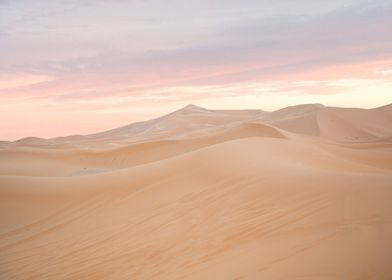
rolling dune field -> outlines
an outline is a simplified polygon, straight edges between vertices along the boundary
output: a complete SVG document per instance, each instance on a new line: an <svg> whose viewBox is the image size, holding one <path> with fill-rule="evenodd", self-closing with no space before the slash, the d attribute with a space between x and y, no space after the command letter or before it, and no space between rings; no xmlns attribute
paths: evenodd
<svg viewBox="0 0 392 280"><path fill-rule="evenodd" d="M0 148L0 279L68 279L190 279L269 280L392 279L392 105L371 109L325 107L319 103L288 107L274 112L258 110L211 110L191 105L157 119L132 124L101 133L46 139L31 137L12 142L2 141Z"/></svg>

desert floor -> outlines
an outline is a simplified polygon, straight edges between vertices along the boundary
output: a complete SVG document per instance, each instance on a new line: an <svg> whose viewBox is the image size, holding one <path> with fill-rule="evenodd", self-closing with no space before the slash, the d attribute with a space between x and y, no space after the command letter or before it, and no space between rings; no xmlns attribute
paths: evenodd
<svg viewBox="0 0 392 280"><path fill-rule="evenodd" d="M318 104L292 106L273 112L257 110L209 110L192 105L160 118L90 135L43 139L30 137L13 142L0 142L0 279L171 279L242 279L339 280L392 279L392 105L366 110L362 109L326 107Z"/></svg>

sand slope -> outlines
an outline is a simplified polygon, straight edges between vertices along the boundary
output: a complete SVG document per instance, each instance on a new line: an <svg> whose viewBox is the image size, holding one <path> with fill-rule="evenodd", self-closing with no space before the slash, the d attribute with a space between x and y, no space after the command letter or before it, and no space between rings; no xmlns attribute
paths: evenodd
<svg viewBox="0 0 392 280"><path fill-rule="evenodd" d="M262 115L259 119L262 121L286 130L297 133L320 136L327 139L343 142L367 141L390 136L392 133L392 105L385 106L373 109L346 108L326 107L320 104L308 104L289 107L267 114Z"/></svg>
<svg viewBox="0 0 392 280"><path fill-rule="evenodd" d="M277 112L251 111L217 111L190 106L162 118L93 135L68 137L47 140L25 139L16 143L4 143L0 155L0 279L302 279L392 279L392 236L392 147L390 126L391 106L370 110L329 108L318 105L306 105L283 109Z"/></svg>

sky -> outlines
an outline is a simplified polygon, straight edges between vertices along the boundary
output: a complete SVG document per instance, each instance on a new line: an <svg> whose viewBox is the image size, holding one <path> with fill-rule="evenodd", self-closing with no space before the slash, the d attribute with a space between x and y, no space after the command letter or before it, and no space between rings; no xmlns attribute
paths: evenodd
<svg viewBox="0 0 392 280"><path fill-rule="evenodd" d="M26 136L51 137L92 133L159 116L191 103L211 109L257 109L272 110L296 104L319 103L330 106L372 108L392 103L392 0L332 0L328 1L300 0L87 0L53 1L49 0L0 0L0 140L15 140Z"/></svg>

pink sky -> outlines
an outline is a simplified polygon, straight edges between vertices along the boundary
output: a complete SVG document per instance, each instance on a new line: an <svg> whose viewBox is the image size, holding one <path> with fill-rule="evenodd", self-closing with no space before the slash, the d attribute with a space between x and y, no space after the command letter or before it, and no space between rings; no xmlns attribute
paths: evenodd
<svg viewBox="0 0 392 280"><path fill-rule="evenodd" d="M92 0L59 2L49 1L16 0L0 2L0 140L13 140L28 136L49 137L91 133L159 116L191 103L210 108L257 108L270 110L301 103L321 103L332 106L357 107L370 108L392 103L392 17L392 3L388 1L331 1L321 4L317 1L251 1L185 1L142 1L128 0L106 1Z"/></svg>

